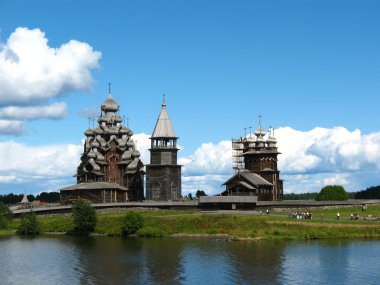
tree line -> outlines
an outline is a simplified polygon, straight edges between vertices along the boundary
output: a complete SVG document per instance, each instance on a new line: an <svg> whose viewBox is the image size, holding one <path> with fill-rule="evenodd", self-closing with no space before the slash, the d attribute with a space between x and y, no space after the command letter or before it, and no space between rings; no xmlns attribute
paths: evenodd
<svg viewBox="0 0 380 285"><path fill-rule="evenodd" d="M322 189L321 192L306 193L298 193L300 194L292 193L283 195L283 200L337 200L341 200L340 196L341 195L337 193L333 194L333 197L327 197L326 193L331 194L335 189L329 189L325 193L326 189ZM380 199L380 186L373 186L363 190L356 192L346 192L348 199ZM330 188L332 186L327 186L323 188ZM340 190L342 193L345 190ZM337 186L338 185L334 185L334 188ZM346 198L343 196L345 201Z"/></svg>
<svg viewBox="0 0 380 285"><path fill-rule="evenodd" d="M373 186L366 189L355 193L355 199L380 199L380 186Z"/></svg>
<svg viewBox="0 0 380 285"><path fill-rule="evenodd" d="M60 202L60 193L58 192L43 192L35 196L30 194L31 195L27 195L28 200L31 202L35 200L48 203L56 203ZM15 194L12 193L8 194L0 195L0 202L2 202L7 205L17 204L17 203L21 202L22 198L23 198L24 194Z"/></svg>

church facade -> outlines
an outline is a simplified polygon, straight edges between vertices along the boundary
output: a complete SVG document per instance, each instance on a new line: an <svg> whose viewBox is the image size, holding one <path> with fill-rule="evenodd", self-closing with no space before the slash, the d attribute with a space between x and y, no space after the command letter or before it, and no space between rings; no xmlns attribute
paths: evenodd
<svg viewBox="0 0 380 285"><path fill-rule="evenodd" d="M145 173L143 169L144 165L140 159L140 153L136 148L134 141L132 139L133 132L127 126L123 125L123 120L119 113L119 106L112 97L110 90L108 97L101 105L100 115L98 119L98 126L95 128L89 128L84 132L85 136L84 149L81 158L81 162L77 169L77 184L60 190L61 198L61 203L67 204L80 198L88 200L95 203L122 202L137 200L144 200L144 195L143 182Z"/></svg>
<svg viewBox="0 0 380 285"><path fill-rule="evenodd" d="M151 138L150 159L150 164L146 165L146 199L149 200L160 201L179 200L181 197L181 165L177 165L177 154L179 149L177 147L177 137L170 119L168 115L165 100L163 99L161 111L158 118Z"/></svg>

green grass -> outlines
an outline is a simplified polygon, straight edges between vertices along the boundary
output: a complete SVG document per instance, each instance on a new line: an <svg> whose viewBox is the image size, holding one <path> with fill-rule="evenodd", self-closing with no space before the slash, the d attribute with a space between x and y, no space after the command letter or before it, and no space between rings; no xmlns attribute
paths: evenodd
<svg viewBox="0 0 380 285"><path fill-rule="evenodd" d="M16 233L16 230L12 229L4 229L0 230L0 236L3 236L12 235Z"/></svg>
<svg viewBox="0 0 380 285"><path fill-rule="evenodd" d="M326 239L361 238L380 238L380 222L353 221L349 220L351 212L357 212L361 215L361 207L354 208L343 208L320 211L312 211L314 219L310 220L297 220L282 216L283 212L273 212L270 216L247 215L241 214L237 215L202 213L198 211L173 211L141 212L144 220L144 226L137 232L139 236L154 237L167 236L172 234L207 235L225 234L237 238L295 239L311 239L315 238ZM110 214L97 214L98 220L95 232L112 236L120 236L122 220L125 214L118 213ZM66 232L72 230L73 226L71 216L38 216L39 228L41 232ZM13 220L9 230L0 231L0 235L13 234L19 225L19 220ZM380 206L369 206L366 215L380 216ZM338 210L342 216L339 221L334 219ZM319 216L322 211L326 219L320 221Z"/></svg>
<svg viewBox="0 0 380 285"><path fill-rule="evenodd" d="M380 205L369 205L367 210L366 211L362 211L362 206L351 207L339 208L323 210L310 210L313 215L313 219L320 219L320 215L323 214L324 218L331 219L335 219L338 212L340 213L340 219L343 220L350 220L350 217L351 213L357 213L361 218L366 216L371 215L375 217L380 217ZM299 211L308 211L308 209L306 208L300 208ZM282 213L287 214L287 212L283 211L278 211L278 213Z"/></svg>

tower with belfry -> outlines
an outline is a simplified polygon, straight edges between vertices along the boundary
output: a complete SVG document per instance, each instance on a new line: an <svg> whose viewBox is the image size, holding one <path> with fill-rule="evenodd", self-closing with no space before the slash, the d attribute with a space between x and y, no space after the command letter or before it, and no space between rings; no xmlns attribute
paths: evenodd
<svg viewBox="0 0 380 285"><path fill-rule="evenodd" d="M146 165L146 199L149 200L160 201L179 200L181 197L181 165L178 165L177 160L177 154L179 150L177 146L177 140L178 138L175 132L171 121L167 112L167 106L165 101L165 97L163 94L162 108L157 120L156 124L151 137L150 160L150 164Z"/></svg>

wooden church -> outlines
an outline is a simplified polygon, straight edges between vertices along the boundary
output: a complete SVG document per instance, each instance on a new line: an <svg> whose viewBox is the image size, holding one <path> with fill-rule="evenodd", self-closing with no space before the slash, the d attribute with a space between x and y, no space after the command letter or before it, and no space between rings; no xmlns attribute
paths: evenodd
<svg viewBox="0 0 380 285"><path fill-rule="evenodd" d="M264 137L266 134L262 127L260 118L258 128L255 133L255 137L251 136L238 139L232 141L234 154L235 175L234 175L224 183L226 189L220 196L256 196L259 201L278 201L282 200L283 194L283 181L280 177L280 172L277 166L277 157L280 153L277 148L277 141L274 136L274 129L270 127L266 140Z"/></svg>
<svg viewBox="0 0 380 285"><path fill-rule="evenodd" d="M144 191L143 187L144 175L143 164L140 159L140 153L136 148L134 141L132 139L133 132L124 124L119 112L119 106L112 97L110 89L108 97L101 105L97 128L89 128L84 132L85 138L83 153L81 157L81 162L77 169L77 184L64 188L60 190L61 203L66 204L74 202L80 198L85 199L93 203L110 203L131 201L144 199Z"/></svg>

